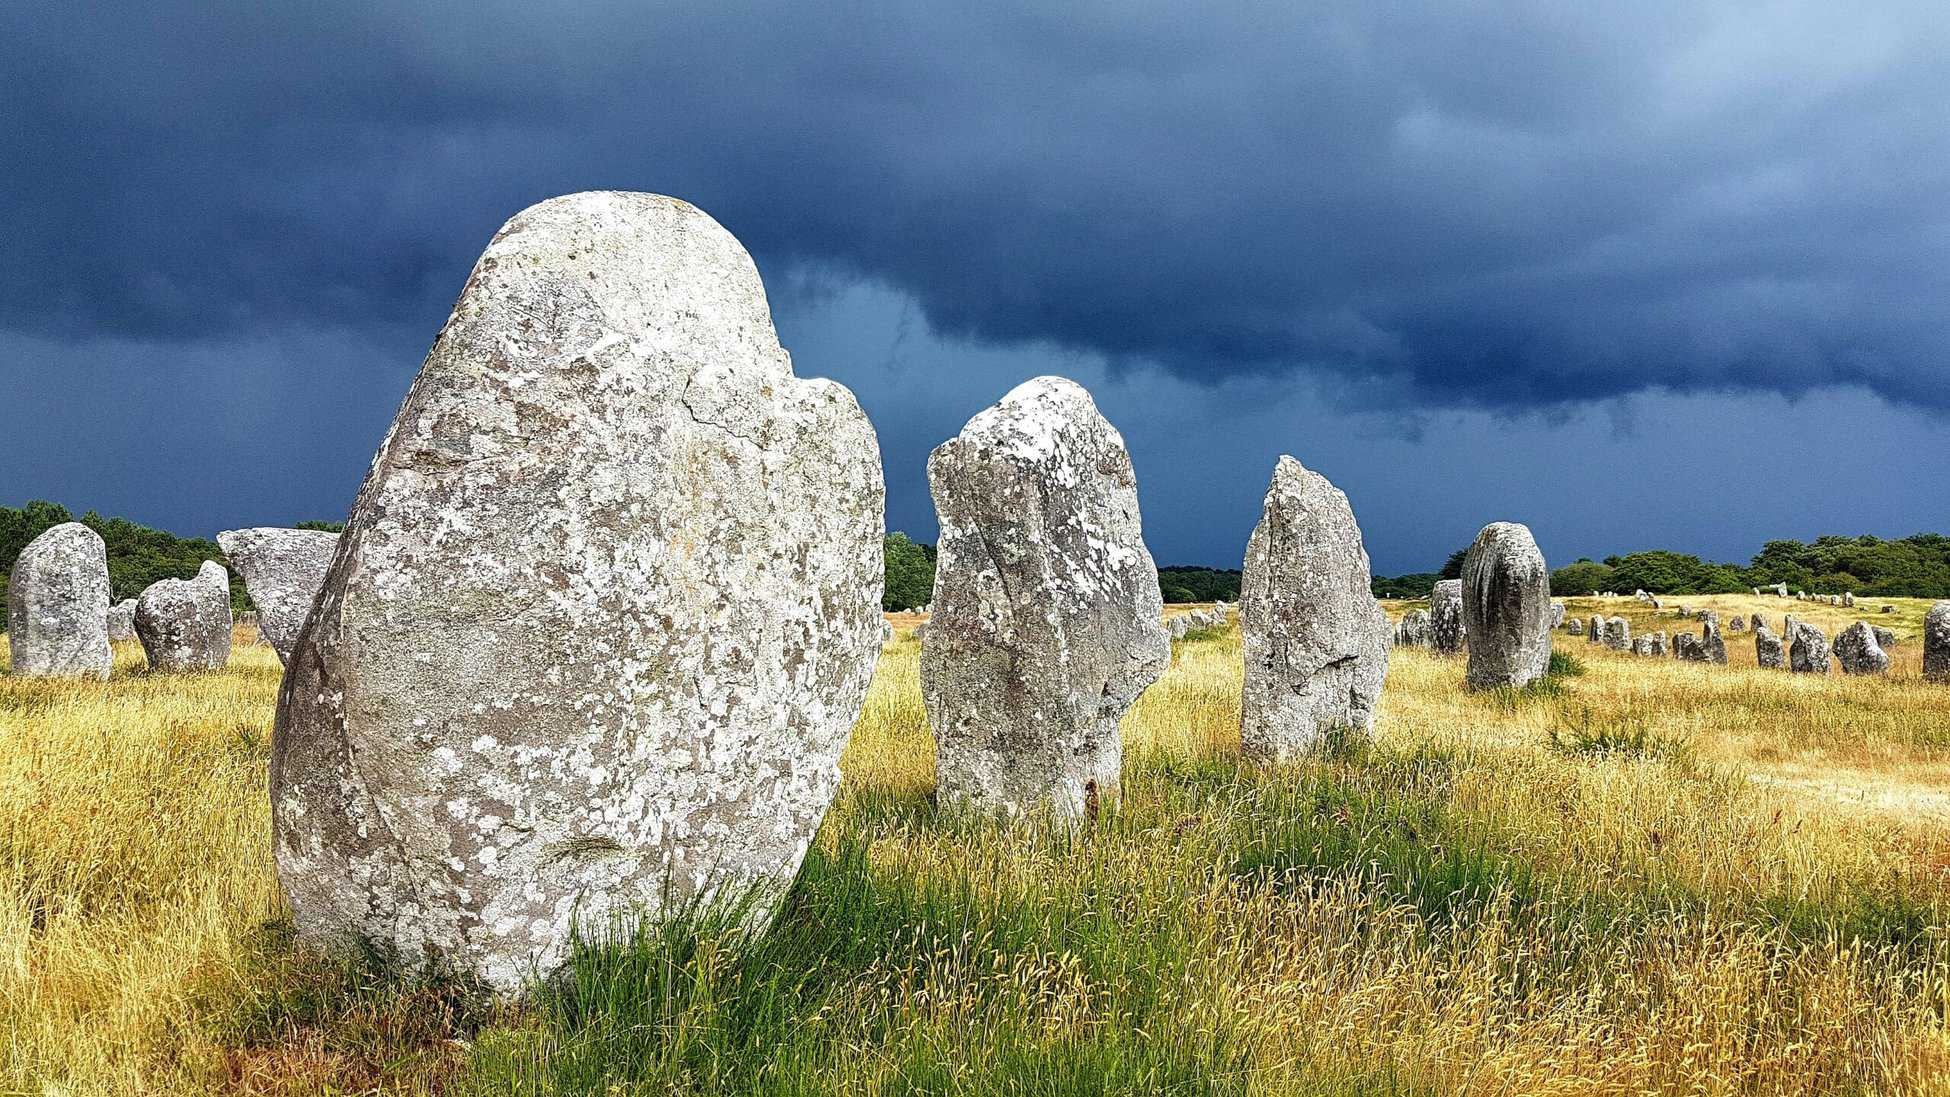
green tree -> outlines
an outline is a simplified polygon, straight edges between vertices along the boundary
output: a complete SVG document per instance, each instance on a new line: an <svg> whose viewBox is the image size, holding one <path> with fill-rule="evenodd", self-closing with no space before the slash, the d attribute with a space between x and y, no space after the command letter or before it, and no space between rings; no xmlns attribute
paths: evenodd
<svg viewBox="0 0 1950 1097"><path fill-rule="evenodd" d="M927 604L932 600L935 571L934 548L914 542L904 532L893 532L884 536L884 555L885 581L883 596L883 609L892 612L912 609Z"/></svg>
<svg viewBox="0 0 1950 1097"><path fill-rule="evenodd" d="M1574 563L1553 571L1550 576L1550 586L1552 595L1561 597L1586 595L1594 591L1603 591L1611 589L1613 569L1605 564L1594 562L1587 558L1581 558Z"/></svg>

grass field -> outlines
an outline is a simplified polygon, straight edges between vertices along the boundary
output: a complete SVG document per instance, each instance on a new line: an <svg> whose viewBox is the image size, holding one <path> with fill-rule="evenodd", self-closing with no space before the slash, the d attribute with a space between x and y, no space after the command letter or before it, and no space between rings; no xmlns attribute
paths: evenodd
<svg viewBox="0 0 1950 1097"><path fill-rule="evenodd" d="M845 786L774 932L745 942L709 924L677 925L580 952L566 977L519 1007L488 1007L462 989L295 953L268 856L265 765L278 666L268 648L241 647L229 671L191 678L146 677L131 645L109 684L60 685L0 676L0 1094L582 1093L1143 1094L1950 1093L1950 690L1918 679L1922 602L1899 599L1897 615L1723 596L1688 601L1777 620L1788 608L1832 631L1859 614L1900 634L1889 680L1818 679L1756 669L1747 634L1729 634L1730 668L1632 658L1557 634L1578 665L1518 694L1464 694L1461 661L1397 650L1376 741L1289 770L1255 771L1236 762L1239 649L1236 631L1194 634L1129 716L1123 795L1078 834L999 826L932 807L932 751L918 692L917 645L905 631L888 647L845 761ZM1695 627L1625 598L1601 603L1643 629ZM1570 615L1589 617L1600 601L1572 600Z"/></svg>

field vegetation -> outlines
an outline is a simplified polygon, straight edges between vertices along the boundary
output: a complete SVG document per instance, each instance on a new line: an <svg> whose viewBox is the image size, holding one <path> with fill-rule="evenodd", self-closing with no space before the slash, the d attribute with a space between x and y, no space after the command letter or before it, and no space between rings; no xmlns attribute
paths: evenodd
<svg viewBox="0 0 1950 1097"><path fill-rule="evenodd" d="M1758 670L1742 634L1729 635L1729 668L1632 658L1559 633L1556 674L1519 693L1465 694L1460 660L1397 650L1374 743L1343 742L1307 765L1261 771L1238 763L1239 644L1235 629L1197 632L1178 645L1173 669L1129 713L1123 794L1076 834L973 818L932 804L932 759L908 614L900 617L844 762L845 786L773 931L746 939L703 917L586 945L561 978L516 1007L489 1007L467 987L296 950L268 856L265 769L278 666L269 649L245 646L223 673L171 678L141 674L139 649L123 648L109 683L0 682L0 1094L578 1093L1141 1094L1886 1094L1950 1092L1950 691L1918 678L1920 601L1897 601L1900 613L1870 617L1900 635L1889 680L1819 679ZM1696 626L1627 599L1573 600L1572 616L1617 612L1642 629ZM1791 610L1834 631L1844 610L1717 595L1721 613Z"/></svg>

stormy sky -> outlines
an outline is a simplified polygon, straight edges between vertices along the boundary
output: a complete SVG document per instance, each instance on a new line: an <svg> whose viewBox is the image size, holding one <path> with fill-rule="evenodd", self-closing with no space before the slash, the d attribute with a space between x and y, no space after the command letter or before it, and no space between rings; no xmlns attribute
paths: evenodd
<svg viewBox="0 0 1950 1097"><path fill-rule="evenodd" d="M1743 560L1769 538L1950 529L1950 23L1939 4L1559 4L961 4L346 3L14 3L0 19L0 504L44 497L189 533L344 515L374 449L481 247L507 216L552 194L604 187L658 191L690 199L736 233L757 259L796 369L852 386L878 427L889 484L889 526L933 538L925 453L1020 380L1053 371L1085 383L1133 449L1150 545L1160 561L1236 566L1276 455L1290 452L1349 492L1379 573L1431 569L1489 520L1527 521L1553 563L1656 546Z"/></svg>

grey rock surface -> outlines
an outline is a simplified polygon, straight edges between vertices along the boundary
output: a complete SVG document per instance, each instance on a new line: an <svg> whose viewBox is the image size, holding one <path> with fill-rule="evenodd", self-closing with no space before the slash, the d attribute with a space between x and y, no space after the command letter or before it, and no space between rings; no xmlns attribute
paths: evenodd
<svg viewBox="0 0 1950 1097"><path fill-rule="evenodd" d="M137 637L134 624L137 599L129 598L110 606L107 613L107 627L109 639L114 642L136 641Z"/></svg>
<svg viewBox="0 0 1950 1097"><path fill-rule="evenodd" d="M1250 758L1282 762L1309 753L1337 728L1363 737L1371 733L1387 669L1389 622L1370 592L1370 563L1355 516L1344 493L1288 455L1278 460L1264 500L1262 517L1249 539L1242 578L1240 617L1244 664L1241 728L1242 751Z"/></svg>
<svg viewBox="0 0 1950 1097"><path fill-rule="evenodd" d="M1025 381L930 455L928 477L940 523L933 619L921 655L921 689L936 743L937 797L1009 814L1049 811L1058 820L1079 820L1097 798L1116 794L1121 773L1120 719L1127 708L1170 664L1153 559L1144 545L1133 469L1121 435L1102 417L1086 390L1060 377ZM1191 627L1212 627L1212 614L1199 609Z"/></svg>
<svg viewBox="0 0 1950 1097"><path fill-rule="evenodd" d="M1427 647L1430 642L1430 613L1426 610L1417 609L1405 613L1397 625L1395 633L1395 642L1397 646Z"/></svg>
<svg viewBox="0 0 1950 1097"><path fill-rule="evenodd" d="M1698 637L1691 633L1676 633L1672 639L1673 654L1680 661L1703 663L1710 661Z"/></svg>
<svg viewBox="0 0 1950 1097"><path fill-rule="evenodd" d="M107 679L112 666L108 619L110 586L104 540L93 530L78 522L65 522L42 531L19 552L9 576L7 624L13 674L26 677L70 677Z"/></svg>
<svg viewBox="0 0 1950 1097"><path fill-rule="evenodd" d="M1784 641L1788 646L1790 671L1798 673L1828 674L1831 669L1831 650L1827 637L1819 628L1789 616Z"/></svg>
<svg viewBox="0 0 1950 1097"><path fill-rule="evenodd" d="M560 965L576 924L594 933L691 904L744 899L747 923L762 924L793 877L838 788L837 766L880 650L884 495L876 436L849 391L831 381L798 379L776 338L760 276L742 245L709 217L681 200L643 193L590 192L543 201L506 222L479 260L376 456L282 683L271 767L274 855L302 939L319 943L369 942L417 968L435 962L509 993Z"/></svg>
<svg viewBox="0 0 1950 1097"><path fill-rule="evenodd" d="M1937 601L1926 614L1924 625L1922 670L1925 677L1937 681L1950 681L1950 600Z"/></svg>
<svg viewBox="0 0 1950 1097"><path fill-rule="evenodd" d="M1702 630L1700 646L1708 662L1719 665L1726 665L1728 661L1724 639L1719 623L1718 612L1710 610L1706 610L1701 612Z"/></svg>
<svg viewBox="0 0 1950 1097"><path fill-rule="evenodd" d="M1623 652L1631 650L1633 645L1630 624L1624 617L1614 616L1605 620L1604 637L1605 646L1613 650Z"/></svg>
<svg viewBox="0 0 1950 1097"><path fill-rule="evenodd" d="M1518 523L1498 522L1485 526L1467 552L1463 567L1464 630L1469 639L1468 685L1474 689L1520 687L1543 676L1548 670L1551 651L1549 620L1549 577L1547 565L1528 528Z"/></svg>
<svg viewBox="0 0 1950 1097"><path fill-rule="evenodd" d="M1872 626L1871 631L1878 645L1885 650L1895 646L1897 642L1896 634L1892 630L1878 626Z"/></svg>
<svg viewBox="0 0 1950 1097"><path fill-rule="evenodd" d="M287 662L333 559L339 536L330 532L269 527L256 527L222 532L217 539L231 565L240 573L250 597L259 609L257 627L283 663Z"/></svg>
<svg viewBox="0 0 1950 1097"><path fill-rule="evenodd" d="M1465 650L1467 643L1466 625L1462 605L1462 579L1437 581L1432 589L1430 601L1430 647L1441 654L1458 654Z"/></svg>
<svg viewBox="0 0 1950 1097"><path fill-rule="evenodd" d="M154 582L138 597L134 625L151 670L171 673L216 670L227 666L231 652L233 619L227 570L213 561L204 561L195 577L187 580L167 579Z"/></svg>
<svg viewBox="0 0 1950 1097"><path fill-rule="evenodd" d="M1865 622L1857 621L1839 632L1834 639L1833 648L1834 661L1842 673L1849 675L1876 675L1886 673L1889 667L1889 658L1878 643L1870 626Z"/></svg>
<svg viewBox="0 0 1950 1097"><path fill-rule="evenodd" d="M1752 630L1755 641L1757 665L1762 668L1778 669L1786 667L1787 661L1784 642L1764 624L1759 624Z"/></svg>

